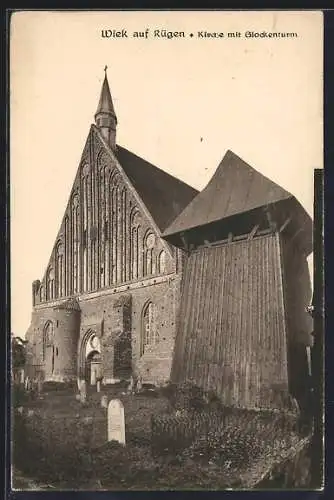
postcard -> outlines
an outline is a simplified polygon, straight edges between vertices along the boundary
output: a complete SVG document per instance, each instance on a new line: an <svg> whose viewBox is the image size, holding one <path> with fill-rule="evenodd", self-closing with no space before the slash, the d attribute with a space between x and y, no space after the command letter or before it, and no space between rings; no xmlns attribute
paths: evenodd
<svg viewBox="0 0 334 500"><path fill-rule="evenodd" d="M10 14L10 161L12 417L11 428L12 490L136 490L319 489L323 487L321 340L313 321L313 284L314 172L323 169L323 19L321 11L23 11Z"/></svg>

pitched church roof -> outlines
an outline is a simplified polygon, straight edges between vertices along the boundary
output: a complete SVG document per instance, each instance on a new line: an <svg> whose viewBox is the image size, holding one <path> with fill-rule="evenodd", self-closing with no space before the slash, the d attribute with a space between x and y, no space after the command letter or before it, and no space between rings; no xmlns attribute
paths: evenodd
<svg viewBox="0 0 334 500"><path fill-rule="evenodd" d="M209 183L189 204L164 232L164 236L168 236L243 213L284 200L292 199L294 196L258 172L235 154L228 150Z"/></svg>
<svg viewBox="0 0 334 500"><path fill-rule="evenodd" d="M172 176L135 154L118 145L115 153L118 160L126 174L147 208L160 230L163 231L182 211L194 198L199 192L185 183Z"/></svg>

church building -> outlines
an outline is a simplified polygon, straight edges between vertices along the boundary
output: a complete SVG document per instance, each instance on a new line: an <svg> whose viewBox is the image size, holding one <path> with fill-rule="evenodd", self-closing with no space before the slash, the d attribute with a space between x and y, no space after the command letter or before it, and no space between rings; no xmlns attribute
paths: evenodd
<svg viewBox="0 0 334 500"><path fill-rule="evenodd" d="M27 336L30 348L30 368L46 380L63 381L84 377L90 385L99 380L106 384L135 375L141 376L143 382L158 384L171 380L176 383L188 381L216 393L227 406L258 407L284 407L293 397L302 408L309 400L309 369L307 356L312 325L306 309L312 299L307 259L312 250L312 220L294 196L258 172L231 151L227 152L209 183L200 193L117 144L116 137L117 121L106 75L94 123L90 130L65 212L43 279L35 281L32 288L33 310L31 323Z"/></svg>
<svg viewBox="0 0 334 500"><path fill-rule="evenodd" d="M104 384L128 377L134 371L146 382L160 382L169 378L174 344L184 253L161 238L161 234L198 192L194 189L117 144L117 121L106 73L95 117L95 123L91 126L60 228L43 278L33 282L32 291L33 310L31 324L27 333L30 349L30 371L48 381L64 381L81 377L92 383L102 376Z"/></svg>

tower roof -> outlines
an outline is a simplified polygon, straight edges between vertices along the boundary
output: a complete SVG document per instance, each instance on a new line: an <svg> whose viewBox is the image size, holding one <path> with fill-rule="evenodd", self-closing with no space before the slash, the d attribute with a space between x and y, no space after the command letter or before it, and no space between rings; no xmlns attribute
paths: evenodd
<svg viewBox="0 0 334 500"><path fill-rule="evenodd" d="M99 101L97 110L95 116L99 114L100 113L105 113L114 115L116 118L116 116L111 95L107 76L106 69L105 70L105 77L103 82Z"/></svg>
<svg viewBox="0 0 334 500"><path fill-rule="evenodd" d="M208 184L190 203L165 231L163 236L167 236L201 226L247 212L251 210L293 198L293 195L286 191L269 179L258 172L231 151L227 151L211 180Z"/></svg>

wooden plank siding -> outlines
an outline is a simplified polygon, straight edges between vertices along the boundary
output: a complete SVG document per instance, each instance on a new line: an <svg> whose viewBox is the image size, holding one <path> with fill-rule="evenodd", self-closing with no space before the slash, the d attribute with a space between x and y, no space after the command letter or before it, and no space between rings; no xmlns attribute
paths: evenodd
<svg viewBox="0 0 334 500"><path fill-rule="evenodd" d="M281 250L284 263L283 272L284 293L286 306L286 320L287 326L289 390L292 396L296 398L301 408L306 410L310 402L310 383L306 347L312 345L313 320L306 310L307 305L311 303L312 297L312 293L309 270L306 257L289 237L281 237Z"/></svg>
<svg viewBox="0 0 334 500"><path fill-rule="evenodd" d="M286 334L279 234L272 234L247 240L227 243L218 246L202 248L191 252L187 260L183 280L178 326L172 370L172 382L190 381L206 390L214 390L222 399L225 404L246 407L271 407L275 404L275 391L288 391Z"/></svg>

